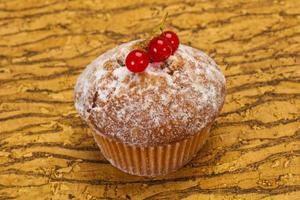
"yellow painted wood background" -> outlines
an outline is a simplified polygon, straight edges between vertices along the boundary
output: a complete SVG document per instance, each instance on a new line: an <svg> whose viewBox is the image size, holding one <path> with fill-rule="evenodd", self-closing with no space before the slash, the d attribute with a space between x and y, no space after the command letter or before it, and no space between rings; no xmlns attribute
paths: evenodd
<svg viewBox="0 0 300 200"><path fill-rule="evenodd" d="M211 1L155 0L46 0L0 0L0 199L90 199L276 199L300 199L300 28L300 1L296 0L277 1L271 0L250 1L234 0ZM167 176L151 179L132 176L123 173L111 166L103 157L94 143L90 130L80 119L73 107L73 89L76 79L86 65L106 50L124 42L143 37L145 33L158 23L165 11L169 12L169 27L178 33L182 42L203 50L215 59L226 76L228 92L225 106L213 129L211 138L195 159L182 169Z"/></svg>

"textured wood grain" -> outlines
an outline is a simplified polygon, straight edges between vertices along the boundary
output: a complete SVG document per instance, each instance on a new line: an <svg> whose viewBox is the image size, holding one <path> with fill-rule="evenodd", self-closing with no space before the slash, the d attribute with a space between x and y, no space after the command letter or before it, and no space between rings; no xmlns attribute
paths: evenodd
<svg viewBox="0 0 300 200"><path fill-rule="evenodd" d="M281 1L264 0L260 1L195 1L167 0L161 1L121 0L100 1L88 0L0 0L0 176L0 199L210 199L300 199L300 16L300 0ZM211 138L195 159L182 169L168 176L149 179L127 175L112 167L103 157L95 145L90 130L80 119L73 108L73 89L76 78L86 65L104 51L120 43L143 37L145 32L158 22L165 11L169 11L169 27L178 33L182 42L203 50L216 59L227 78L228 93L225 106L213 129Z"/></svg>

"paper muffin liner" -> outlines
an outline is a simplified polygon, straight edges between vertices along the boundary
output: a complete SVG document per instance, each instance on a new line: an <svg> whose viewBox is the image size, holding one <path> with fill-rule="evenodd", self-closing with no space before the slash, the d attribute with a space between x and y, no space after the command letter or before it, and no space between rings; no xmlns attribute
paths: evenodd
<svg viewBox="0 0 300 200"><path fill-rule="evenodd" d="M150 177L164 175L176 170L183 166L192 159L204 144L209 135L210 125L198 133L193 136L183 140L169 144L156 146L144 147L130 145L115 141L101 134L94 133L94 138L100 149L105 158L114 166L122 171L133 175L144 176L148 176Z"/></svg>

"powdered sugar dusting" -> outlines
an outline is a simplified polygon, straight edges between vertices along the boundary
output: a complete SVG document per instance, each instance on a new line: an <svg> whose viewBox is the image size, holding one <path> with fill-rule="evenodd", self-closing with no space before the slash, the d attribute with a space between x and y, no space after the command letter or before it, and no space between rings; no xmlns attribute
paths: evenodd
<svg viewBox="0 0 300 200"><path fill-rule="evenodd" d="M78 79L75 91L75 106L80 114L97 132L126 143L134 145L145 146L174 142L192 135L202 130L207 124L211 123L218 114L223 104L225 95L225 78L216 65L214 61L201 51L185 45L180 45L177 51L164 63L150 63L145 72L137 74L130 72L125 66L121 66L117 59L124 59L129 52L131 46L138 41L133 41L119 46L107 52L99 57L85 69ZM103 67L107 61L111 62L110 68Z"/></svg>
<svg viewBox="0 0 300 200"><path fill-rule="evenodd" d="M113 71L113 75L117 78L119 82L122 82L128 75L133 74L125 67L120 67L118 68Z"/></svg>

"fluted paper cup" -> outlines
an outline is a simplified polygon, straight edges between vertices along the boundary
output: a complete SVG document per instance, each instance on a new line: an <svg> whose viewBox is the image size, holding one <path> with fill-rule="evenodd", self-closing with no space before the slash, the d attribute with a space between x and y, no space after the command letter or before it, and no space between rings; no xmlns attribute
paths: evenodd
<svg viewBox="0 0 300 200"><path fill-rule="evenodd" d="M115 141L102 134L97 133L93 133L96 142L105 158L114 166L122 171L133 175L153 177L167 174L178 169L183 166L192 159L204 144L209 136L210 126L208 126L198 133L193 136L183 140L176 142L164 145L144 147L134 146L136 145L130 145Z"/></svg>

